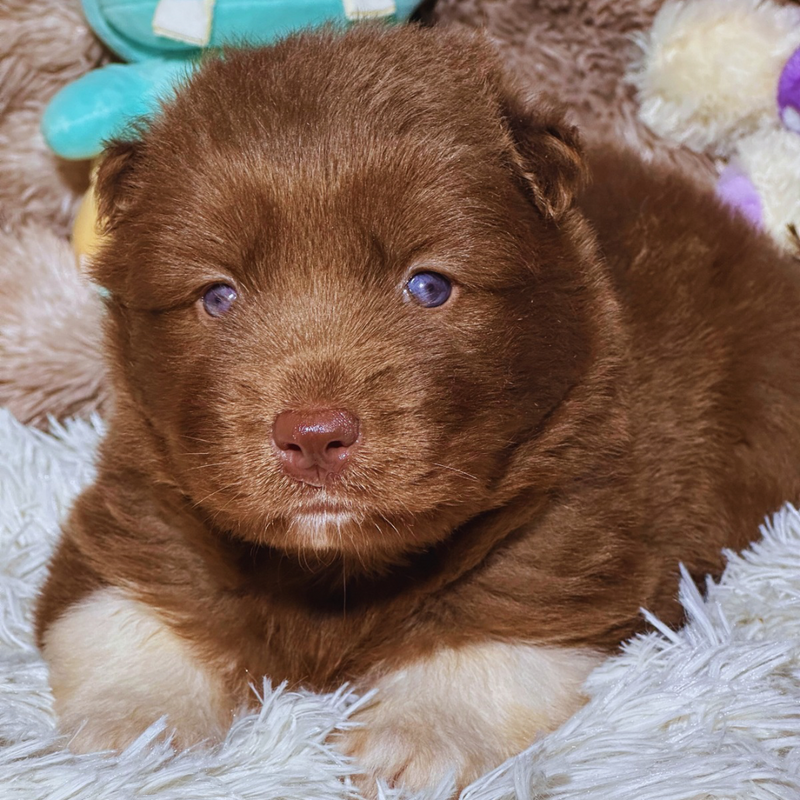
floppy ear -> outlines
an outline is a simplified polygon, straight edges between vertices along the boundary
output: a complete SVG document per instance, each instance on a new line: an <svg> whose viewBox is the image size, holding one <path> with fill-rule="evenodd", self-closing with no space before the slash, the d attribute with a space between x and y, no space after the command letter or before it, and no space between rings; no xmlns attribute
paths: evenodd
<svg viewBox="0 0 800 800"><path fill-rule="evenodd" d="M111 142L105 149L95 175L94 186L97 211L96 227L101 237L101 245L90 260L89 275L93 281L107 290L112 296L121 292L129 276L124 259L119 257L121 252L128 252L128 248L123 244L119 247L103 246L109 234L114 232L130 209L137 187L137 163L141 160L142 142L137 140L117 140Z"/></svg>
<svg viewBox="0 0 800 800"><path fill-rule="evenodd" d="M532 201L544 217L557 221L571 206L586 176L586 170L576 127L567 124L561 115L550 108L534 109L512 95L507 95L503 105L504 120L512 145L512 161Z"/></svg>
<svg viewBox="0 0 800 800"><path fill-rule="evenodd" d="M130 206L131 196L135 187L135 166L141 155L142 143L137 140L114 140L107 146L101 158L95 179L95 195L97 199L98 215L98 226L104 234L113 231Z"/></svg>

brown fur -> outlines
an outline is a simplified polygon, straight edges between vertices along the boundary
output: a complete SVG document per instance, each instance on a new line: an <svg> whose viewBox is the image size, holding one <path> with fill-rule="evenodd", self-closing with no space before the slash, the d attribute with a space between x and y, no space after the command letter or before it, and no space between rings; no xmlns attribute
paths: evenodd
<svg viewBox="0 0 800 800"><path fill-rule="evenodd" d="M346 35L300 35L269 49L229 53L210 62L137 141L116 143L109 151L97 183L103 214L112 236L96 265L96 277L111 290L107 337L117 405L101 455L98 479L80 498L64 531L38 610L38 641L68 609L102 587L116 587L156 611L225 685L232 707L245 700L253 675L327 690L348 679L367 686L377 676L440 650L478 642L524 642L608 650L642 627L641 605L678 624L676 572L681 559L697 579L720 568L722 546L743 547L765 513L797 495L800 478L800 281L794 265L671 166L643 166L634 155L605 149L590 152L591 186L579 189L584 166L574 132L553 113L521 102L486 44L479 38L444 32L364 27ZM280 411L318 407L351 408L362 420L362 442L348 469L327 491L295 482L283 474L270 444L271 423ZM458 290L442 308L425 309L403 300L402 288L412 270L422 267L451 274ZM354 516L319 541L291 522L324 502ZM198 301L206 287L220 280L236 283L241 297L229 315L211 319Z"/></svg>

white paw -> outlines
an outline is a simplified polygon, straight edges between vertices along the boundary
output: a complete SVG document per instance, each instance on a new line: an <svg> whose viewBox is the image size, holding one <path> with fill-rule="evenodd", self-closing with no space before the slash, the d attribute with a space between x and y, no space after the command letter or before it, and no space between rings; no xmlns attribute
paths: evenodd
<svg viewBox="0 0 800 800"><path fill-rule="evenodd" d="M375 778L413 790L436 787L450 776L458 790L532 743L536 737L559 726L585 701L580 688L587 674L603 659L598 654L583 650L545 647L515 643L483 642L452 649L444 648L374 680L371 685L377 690L375 701L357 712L352 719L361 725L338 735L338 748L356 760L366 775L358 787L368 796L376 796Z"/></svg>
<svg viewBox="0 0 800 800"><path fill-rule="evenodd" d="M173 736L176 746L186 746L221 735L226 716L231 720L229 700L218 678L195 657L189 645L160 620L154 610L114 589L105 589L73 607L53 623L45 634L43 652L50 669L50 678L60 730L71 737L70 748L78 752L123 749L161 717L167 716L167 733L175 729Z"/></svg>
<svg viewBox="0 0 800 800"><path fill-rule="evenodd" d="M93 710L89 718L83 717L78 709L69 709L66 714L59 715L59 729L68 736L68 747L74 753L90 753L108 751L122 751L135 741L156 720L136 713L128 714L123 717L109 718L101 716ZM167 724L166 729L155 738L160 739L171 733Z"/></svg>
<svg viewBox="0 0 800 800"><path fill-rule="evenodd" d="M413 791L435 786L450 777L458 789L462 788L493 765L498 756L480 740L479 728L471 728L468 720L448 717L440 708L435 720L421 708L387 712L380 702L356 714L354 719L363 725L340 734L337 740L338 747L346 754L354 758L364 774L358 785L365 797L376 796L375 779L381 779L391 786L402 786Z"/></svg>

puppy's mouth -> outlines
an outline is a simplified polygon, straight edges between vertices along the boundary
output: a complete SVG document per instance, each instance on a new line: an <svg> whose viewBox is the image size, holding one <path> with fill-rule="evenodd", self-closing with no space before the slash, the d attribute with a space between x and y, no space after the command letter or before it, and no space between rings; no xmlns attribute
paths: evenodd
<svg viewBox="0 0 800 800"><path fill-rule="evenodd" d="M366 503L349 502L333 495L313 498L297 503L283 515L288 536L303 547L318 550L330 550L345 551L369 546L373 547L380 542L387 543L387 537L395 543L402 537L402 532L407 531L410 521L405 515L399 515Z"/></svg>
<svg viewBox="0 0 800 800"><path fill-rule="evenodd" d="M348 526L354 523L358 524L357 519L352 512L342 511L323 510L314 511L300 512L290 518L292 527L301 530L313 529L317 530L324 529L333 528L337 530L341 530L342 526Z"/></svg>
<svg viewBox="0 0 800 800"><path fill-rule="evenodd" d="M352 509L336 503L321 503L302 507L293 512L288 518L296 525L308 524L312 522L319 525L326 525L330 524L337 525L348 524L363 518L363 513L356 512Z"/></svg>
<svg viewBox="0 0 800 800"><path fill-rule="evenodd" d="M316 550L334 550L347 549L346 544L364 524L364 515L333 502L304 505L287 516L287 533L305 548Z"/></svg>

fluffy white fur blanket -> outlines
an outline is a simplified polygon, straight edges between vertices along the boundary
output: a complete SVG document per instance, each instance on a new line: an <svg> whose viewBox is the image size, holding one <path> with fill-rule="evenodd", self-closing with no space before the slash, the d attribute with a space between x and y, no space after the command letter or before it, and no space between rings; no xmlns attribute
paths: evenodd
<svg viewBox="0 0 800 800"><path fill-rule="evenodd" d="M741 556L732 555L721 583L710 585L706 601L685 581L681 593L691 621L679 632L665 631L638 638L593 674L587 683L591 701L564 726L465 791L464 800L539 798L597 800L800 799L800 513L787 506L762 531L762 539ZM261 711L239 719L222 745L175 754L167 745L146 746L159 730L157 725L121 756L73 756L56 734L44 666L31 640L31 608L62 518L76 492L91 478L93 457L101 425L74 422L50 435L19 425L5 410L0 412L0 800L116 800L129 797L157 800L345 800L355 795L346 778L351 767L324 742L336 725L345 725L357 699L345 690L324 697L263 686ZM423 795L427 800L448 795L447 786Z"/></svg>

